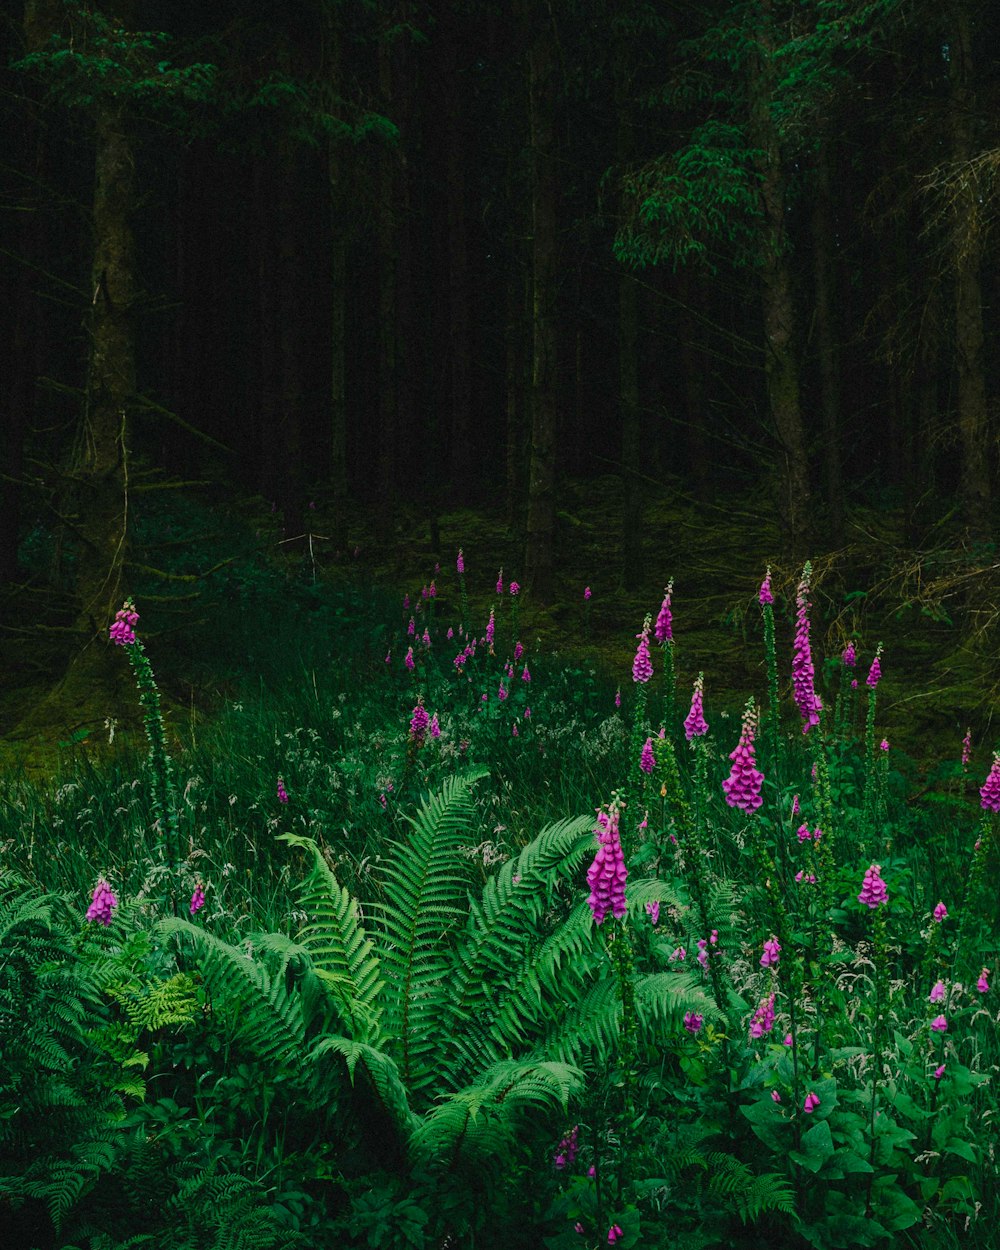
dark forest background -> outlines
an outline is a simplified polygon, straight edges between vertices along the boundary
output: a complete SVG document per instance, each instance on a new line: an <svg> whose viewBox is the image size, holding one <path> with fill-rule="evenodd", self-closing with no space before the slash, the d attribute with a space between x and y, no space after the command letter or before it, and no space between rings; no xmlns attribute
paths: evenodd
<svg viewBox="0 0 1000 1250"><path fill-rule="evenodd" d="M898 517L900 541L916 549L949 536L990 566L996 489L995 224L1000 143L1000 22L994 5L976 0L827 0L672 3L513 0L509 3L319 0L284 5L3 0L0 292L0 582L38 624L56 614L68 638L100 634L141 564L134 521L157 491L224 488L271 504L286 539L297 540L317 499L334 549L347 550L349 527L363 521L383 547L394 543L401 513L486 504L505 520L523 555L523 578L539 603L554 596L560 490L566 481L614 481L623 503L615 545L626 590L644 580L643 505L653 487L714 505L749 494L766 503L788 560L843 544L846 518L859 502Z"/></svg>

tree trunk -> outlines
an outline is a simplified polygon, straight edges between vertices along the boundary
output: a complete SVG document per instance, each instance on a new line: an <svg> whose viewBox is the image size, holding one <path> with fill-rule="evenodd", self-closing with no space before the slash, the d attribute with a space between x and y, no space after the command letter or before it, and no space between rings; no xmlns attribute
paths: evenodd
<svg viewBox="0 0 1000 1250"><path fill-rule="evenodd" d="M830 158L828 143L821 140L817 156L817 175L813 206L813 231L814 291L823 439L823 474L831 542L838 547L842 544L844 533L844 511L840 427L839 373L837 338L834 326L833 299L833 233L831 205Z"/></svg>
<svg viewBox="0 0 1000 1250"><path fill-rule="evenodd" d="M750 130L751 144L758 153L757 164L761 190L762 223L760 271L766 383L769 406L778 445L779 460L777 512L781 523L783 543L789 555L798 559L808 546L809 498L808 466L800 402L800 370L795 341L795 302L786 234L786 204L785 179L779 137L770 110L774 40L770 0L763 0L760 7L761 22L757 34L760 53L752 69Z"/></svg>
<svg viewBox="0 0 1000 1250"><path fill-rule="evenodd" d="M556 448L557 442L557 187L555 161L555 67L547 20L534 24L528 54L532 222L531 289L532 364L530 394L531 447L528 489L525 566L528 583L542 601L551 598L554 576Z"/></svg>
<svg viewBox="0 0 1000 1250"><path fill-rule="evenodd" d="M991 498L991 479L988 452L989 425L984 364L984 341L981 274L983 249L979 187L968 166L974 154L973 122L976 103L970 14L967 0L956 0L951 13L950 63L952 78L950 113L952 129L952 157L958 183L954 196L955 342L957 378L958 423L962 456L960 494L965 518L972 533L981 538L988 535Z"/></svg>

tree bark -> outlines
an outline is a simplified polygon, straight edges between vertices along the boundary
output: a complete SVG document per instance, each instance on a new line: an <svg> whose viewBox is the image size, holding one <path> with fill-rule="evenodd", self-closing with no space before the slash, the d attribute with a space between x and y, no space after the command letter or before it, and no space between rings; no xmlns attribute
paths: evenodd
<svg viewBox="0 0 1000 1250"><path fill-rule="evenodd" d="M984 363L983 304L981 278L983 246L978 185L968 166L974 154L974 120L976 101L971 21L968 0L958 0L952 5L950 54L951 78L950 114L953 163L958 181L953 202L955 342L957 381L958 424L962 457L960 495L966 521L973 535L985 538L989 532L989 514L992 494L988 447L989 422Z"/></svg>
<svg viewBox="0 0 1000 1250"><path fill-rule="evenodd" d="M763 215L760 270L765 372L769 407L778 444L779 461L777 510L781 525L783 543L789 555L798 559L808 546L810 491L807 458L800 401L800 368L795 339L796 312L786 230L786 183L779 137L769 106L774 74L771 62L775 46L770 0L762 0L757 34L759 53L751 70L750 97L750 133L752 146L759 154L757 161Z"/></svg>
<svg viewBox="0 0 1000 1250"><path fill-rule="evenodd" d="M526 579L542 601L552 596L554 577L556 449L557 443L557 187L555 163L555 65L547 19L534 26L528 52L532 225L531 270L532 302L531 306L532 358L530 397L531 439L525 557Z"/></svg>

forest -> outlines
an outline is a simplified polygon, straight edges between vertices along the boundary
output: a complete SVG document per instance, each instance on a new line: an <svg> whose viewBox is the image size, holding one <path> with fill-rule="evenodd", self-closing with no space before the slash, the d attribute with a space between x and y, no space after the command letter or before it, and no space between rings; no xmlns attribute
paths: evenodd
<svg viewBox="0 0 1000 1250"><path fill-rule="evenodd" d="M993 1247L999 1210L995 1128L1000 1057L992 973L998 958L1000 611L995 313L1000 156L1000 23L987 0L309 0L267 7L236 0L0 0L0 345L0 1223L15 1250L632 1249Z"/></svg>

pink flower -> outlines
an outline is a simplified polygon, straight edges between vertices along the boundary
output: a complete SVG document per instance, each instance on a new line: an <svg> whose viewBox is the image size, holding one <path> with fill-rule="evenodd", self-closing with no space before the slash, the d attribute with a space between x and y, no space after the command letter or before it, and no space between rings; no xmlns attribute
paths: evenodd
<svg viewBox="0 0 1000 1250"><path fill-rule="evenodd" d="M981 994L986 994L990 989L988 981L989 969L984 967L977 981L976 985L977 991Z"/></svg>
<svg viewBox="0 0 1000 1250"><path fill-rule="evenodd" d="M820 1105L820 1101L818 1097L814 1092L810 1091L806 1096L803 1107L804 1114L810 1114Z"/></svg>
<svg viewBox="0 0 1000 1250"><path fill-rule="evenodd" d="M771 569L768 565L765 577L761 584L758 594L759 604L763 606L774 604L774 599L771 587Z"/></svg>
<svg viewBox="0 0 1000 1250"><path fill-rule="evenodd" d="M697 960L703 970L707 970L709 961L708 943L706 939L702 938L697 940L698 951Z"/></svg>
<svg viewBox="0 0 1000 1250"><path fill-rule="evenodd" d="M639 765L640 769L648 775L653 772L655 765L655 758L651 738L647 738L642 750Z"/></svg>
<svg viewBox="0 0 1000 1250"><path fill-rule="evenodd" d="M623 918L627 911L625 895L627 872L619 835L619 810L617 802L613 801L606 812L598 811L596 832L600 845L586 878L591 891L588 901L596 924L602 924L609 910L616 919Z"/></svg>
<svg viewBox="0 0 1000 1250"><path fill-rule="evenodd" d="M961 761L964 773L971 757L971 727L967 731L962 743L962 750Z"/></svg>
<svg viewBox="0 0 1000 1250"><path fill-rule="evenodd" d="M693 1035L697 1034L703 1026L703 1014L688 1011L684 1016L683 1021L683 1028Z"/></svg>
<svg viewBox="0 0 1000 1250"><path fill-rule="evenodd" d="M947 917L948 913L946 906L943 902L939 902L935 907L933 911L933 918L935 922L940 923Z"/></svg>
<svg viewBox="0 0 1000 1250"><path fill-rule="evenodd" d="M515 643L513 656L515 662L520 660L524 652L524 648L521 642L519 641Z"/></svg>
<svg viewBox="0 0 1000 1250"><path fill-rule="evenodd" d="M768 997L762 1000L755 1011L750 1024L749 1037L753 1040L759 1039L773 1029L775 1017L774 1012L775 994L771 993Z"/></svg>
<svg viewBox="0 0 1000 1250"><path fill-rule="evenodd" d="M883 739L880 743L880 750L884 752L888 752L890 748L890 745L887 739Z"/></svg>
<svg viewBox="0 0 1000 1250"><path fill-rule="evenodd" d="M947 1021L945 1015L939 1015L932 1020L930 1026L931 1030L936 1032L943 1033L947 1031L948 1027Z"/></svg>
<svg viewBox="0 0 1000 1250"><path fill-rule="evenodd" d="M855 647L853 642L849 642L842 653L842 661L845 667L853 669L856 665L857 661L857 657Z"/></svg>
<svg viewBox="0 0 1000 1250"><path fill-rule="evenodd" d="M703 674L699 673L699 677L695 680L690 711L684 722L685 735L688 741L704 735L708 732L708 726L703 713Z"/></svg>
<svg viewBox="0 0 1000 1250"><path fill-rule="evenodd" d="M771 1095L772 1101L776 1103L781 1103L782 1100L780 1094L777 1090L772 1090Z"/></svg>
<svg viewBox="0 0 1000 1250"><path fill-rule="evenodd" d="M205 906L205 898L203 886L200 882L197 883L189 904L189 913L193 916Z"/></svg>
<svg viewBox="0 0 1000 1250"><path fill-rule="evenodd" d="M408 650L404 660L405 667L410 671L415 670L415 663L412 645Z"/></svg>
<svg viewBox="0 0 1000 1250"><path fill-rule="evenodd" d="M515 581L511 581L509 585L509 591L510 595L515 597L519 594L520 588L519 584Z"/></svg>
<svg viewBox="0 0 1000 1250"><path fill-rule="evenodd" d="M496 584L496 591L497 595L503 595L504 591L503 571L501 566Z"/></svg>
<svg viewBox="0 0 1000 1250"><path fill-rule="evenodd" d="M729 757L732 762L730 777L722 782L727 804L749 813L758 809L762 804L761 789L764 775L756 768L754 749L756 725L756 714L751 702L744 711L741 736L736 747Z"/></svg>
<svg viewBox="0 0 1000 1250"><path fill-rule="evenodd" d="M945 1072L945 1065L941 1063L935 1070L933 1074L933 1079L939 1082L942 1078Z"/></svg>
<svg viewBox="0 0 1000 1250"><path fill-rule="evenodd" d="M772 935L772 937L765 941L763 948L763 953L759 961L761 967L777 967L782 949L776 936Z"/></svg>
<svg viewBox="0 0 1000 1250"><path fill-rule="evenodd" d="M139 615L134 609L133 601L127 598L122 608L116 614L115 619L109 630L109 640L116 645L122 646L135 644L136 638L133 627L138 623Z"/></svg>
<svg viewBox="0 0 1000 1250"><path fill-rule="evenodd" d="M671 607L672 579L665 589L665 596L662 602L656 621L654 629L654 636L657 641L663 643L672 641L672 618Z"/></svg>
<svg viewBox="0 0 1000 1250"><path fill-rule="evenodd" d="M584 590L583 595L584 599L589 601L592 596L592 592L591 589L588 585Z"/></svg>
<svg viewBox="0 0 1000 1250"><path fill-rule="evenodd" d="M278 800L283 804L287 804L289 801L289 796L287 792L282 778L279 776L277 780L276 792Z"/></svg>
<svg viewBox="0 0 1000 1250"><path fill-rule="evenodd" d="M415 619L411 616L408 623L407 632L408 636L415 636Z"/></svg>
<svg viewBox="0 0 1000 1250"><path fill-rule="evenodd" d="M410 607L410 597L407 592L404 596L403 605L404 611L408 611Z"/></svg>
<svg viewBox="0 0 1000 1250"><path fill-rule="evenodd" d="M621 705L621 693L619 688L616 692L615 699L614 701L616 709L620 709Z"/></svg>
<svg viewBox="0 0 1000 1250"><path fill-rule="evenodd" d="M554 1162L556 1168L561 1169L568 1165L572 1165L576 1158L578 1150L578 1126L574 1126L560 1141L557 1153Z"/></svg>
<svg viewBox="0 0 1000 1250"><path fill-rule="evenodd" d="M413 709L409 729L409 735L411 740L418 748L423 746L425 735L430 723L430 718L423 705L422 696Z"/></svg>
<svg viewBox="0 0 1000 1250"><path fill-rule="evenodd" d="M85 916L88 921L97 921L106 926L110 925L113 911L118 905L118 901L109 884L102 876L98 882L93 892L91 903Z"/></svg>
<svg viewBox="0 0 1000 1250"><path fill-rule="evenodd" d="M613 1245L624 1236L622 1228L618 1224L613 1224L609 1230L607 1239L609 1245Z"/></svg>
<svg viewBox="0 0 1000 1250"><path fill-rule="evenodd" d="M459 575L463 575L465 571L465 565L464 561L463 550L459 548L456 564L456 568Z"/></svg>
<svg viewBox="0 0 1000 1250"><path fill-rule="evenodd" d="M645 903L645 911L650 916L652 925L655 927L658 923L659 918L660 904L658 900Z"/></svg>
<svg viewBox="0 0 1000 1250"><path fill-rule="evenodd" d="M531 683L531 677L530 672L526 664L525 665L522 670L521 677L522 682L527 683Z"/></svg>
<svg viewBox="0 0 1000 1250"><path fill-rule="evenodd" d="M984 784L981 788L981 808L996 812L1000 810L1000 751L994 755L993 764Z"/></svg>
<svg viewBox="0 0 1000 1250"><path fill-rule="evenodd" d="M798 840L802 843L812 838L812 834L807 824L803 823L797 831Z"/></svg>
<svg viewBox="0 0 1000 1250"><path fill-rule="evenodd" d="M511 729L512 737L519 737L519 732L518 723L514 722Z"/></svg>
<svg viewBox="0 0 1000 1250"><path fill-rule="evenodd" d="M506 700L509 695L503 680L501 680L498 687L497 696L498 700L502 702Z"/></svg>
<svg viewBox="0 0 1000 1250"><path fill-rule="evenodd" d="M435 739L440 737L441 731L437 712L431 718L428 725L428 732L430 737Z"/></svg>
<svg viewBox="0 0 1000 1250"><path fill-rule="evenodd" d="M491 648L494 641L495 631L495 617L493 609L491 607L490 614L485 633L485 641Z"/></svg>
<svg viewBox="0 0 1000 1250"><path fill-rule="evenodd" d="M385 660L385 665L389 665L391 661L391 649L386 653Z"/></svg>
<svg viewBox="0 0 1000 1250"><path fill-rule="evenodd" d="M945 986L943 981L938 980L932 988L929 997L930 1003L937 1003L943 1000L945 996Z"/></svg>
<svg viewBox="0 0 1000 1250"><path fill-rule="evenodd" d="M524 719L530 719L532 714L530 707L526 707L524 713Z"/></svg>
<svg viewBox="0 0 1000 1250"><path fill-rule="evenodd" d="M632 668L633 682L641 684L648 683L652 676L653 671L649 648L650 618L647 614L641 633L636 636L639 641Z"/></svg>
<svg viewBox="0 0 1000 1250"><path fill-rule="evenodd" d="M885 884L880 875L881 869L879 865L872 864L865 874L861 891L858 896L858 900L861 904L873 909L887 902L887 892Z"/></svg>
<svg viewBox="0 0 1000 1250"><path fill-rule="evenodd" d="M435 581L432 579L428 588L428 598L432 599L436 598L437 593ZM435 568L439 570L439 565Z"/></svg>
<svg viewBox="0 0 1000 1250"><path fill-rule="evenodd" d="M681 946L677 946L669 957L669 961L684 962L686 958L686 949Z"/></svg>
<svg viewBox="0 0 1000 1250"><path fill-rule="evenodd" d="M793 1047L793 1037L791 1033L787 1033L783 1039L782 1044L787 1047Z"/></svg>
<svg viewBox="0 0 1000 1250"><path fill-rule="evenodd" d="M793 648L792 671L793 694L803 722L803 733L807 733L813 727L819 725L819 715L823 705L815 690L814 683L814 667L811 654L808 594L810 588L811 566L807 561L797 592L797 622Z"/></svg>
<svg viewBox="0 0 1000 1250"><path fill-rule="evenodd" d="M866 684L870 689L875 690L881 677L881 672L880 657L882 650L882 644L879 643L868 675L866 679Z"/></svg>
<svg viewBox="0 0 1000 1250"><path fill-rule="evenodd" d="M791 815L794 817L800 814L799 796L797 793L793 798L791 810Z"/></svg>

